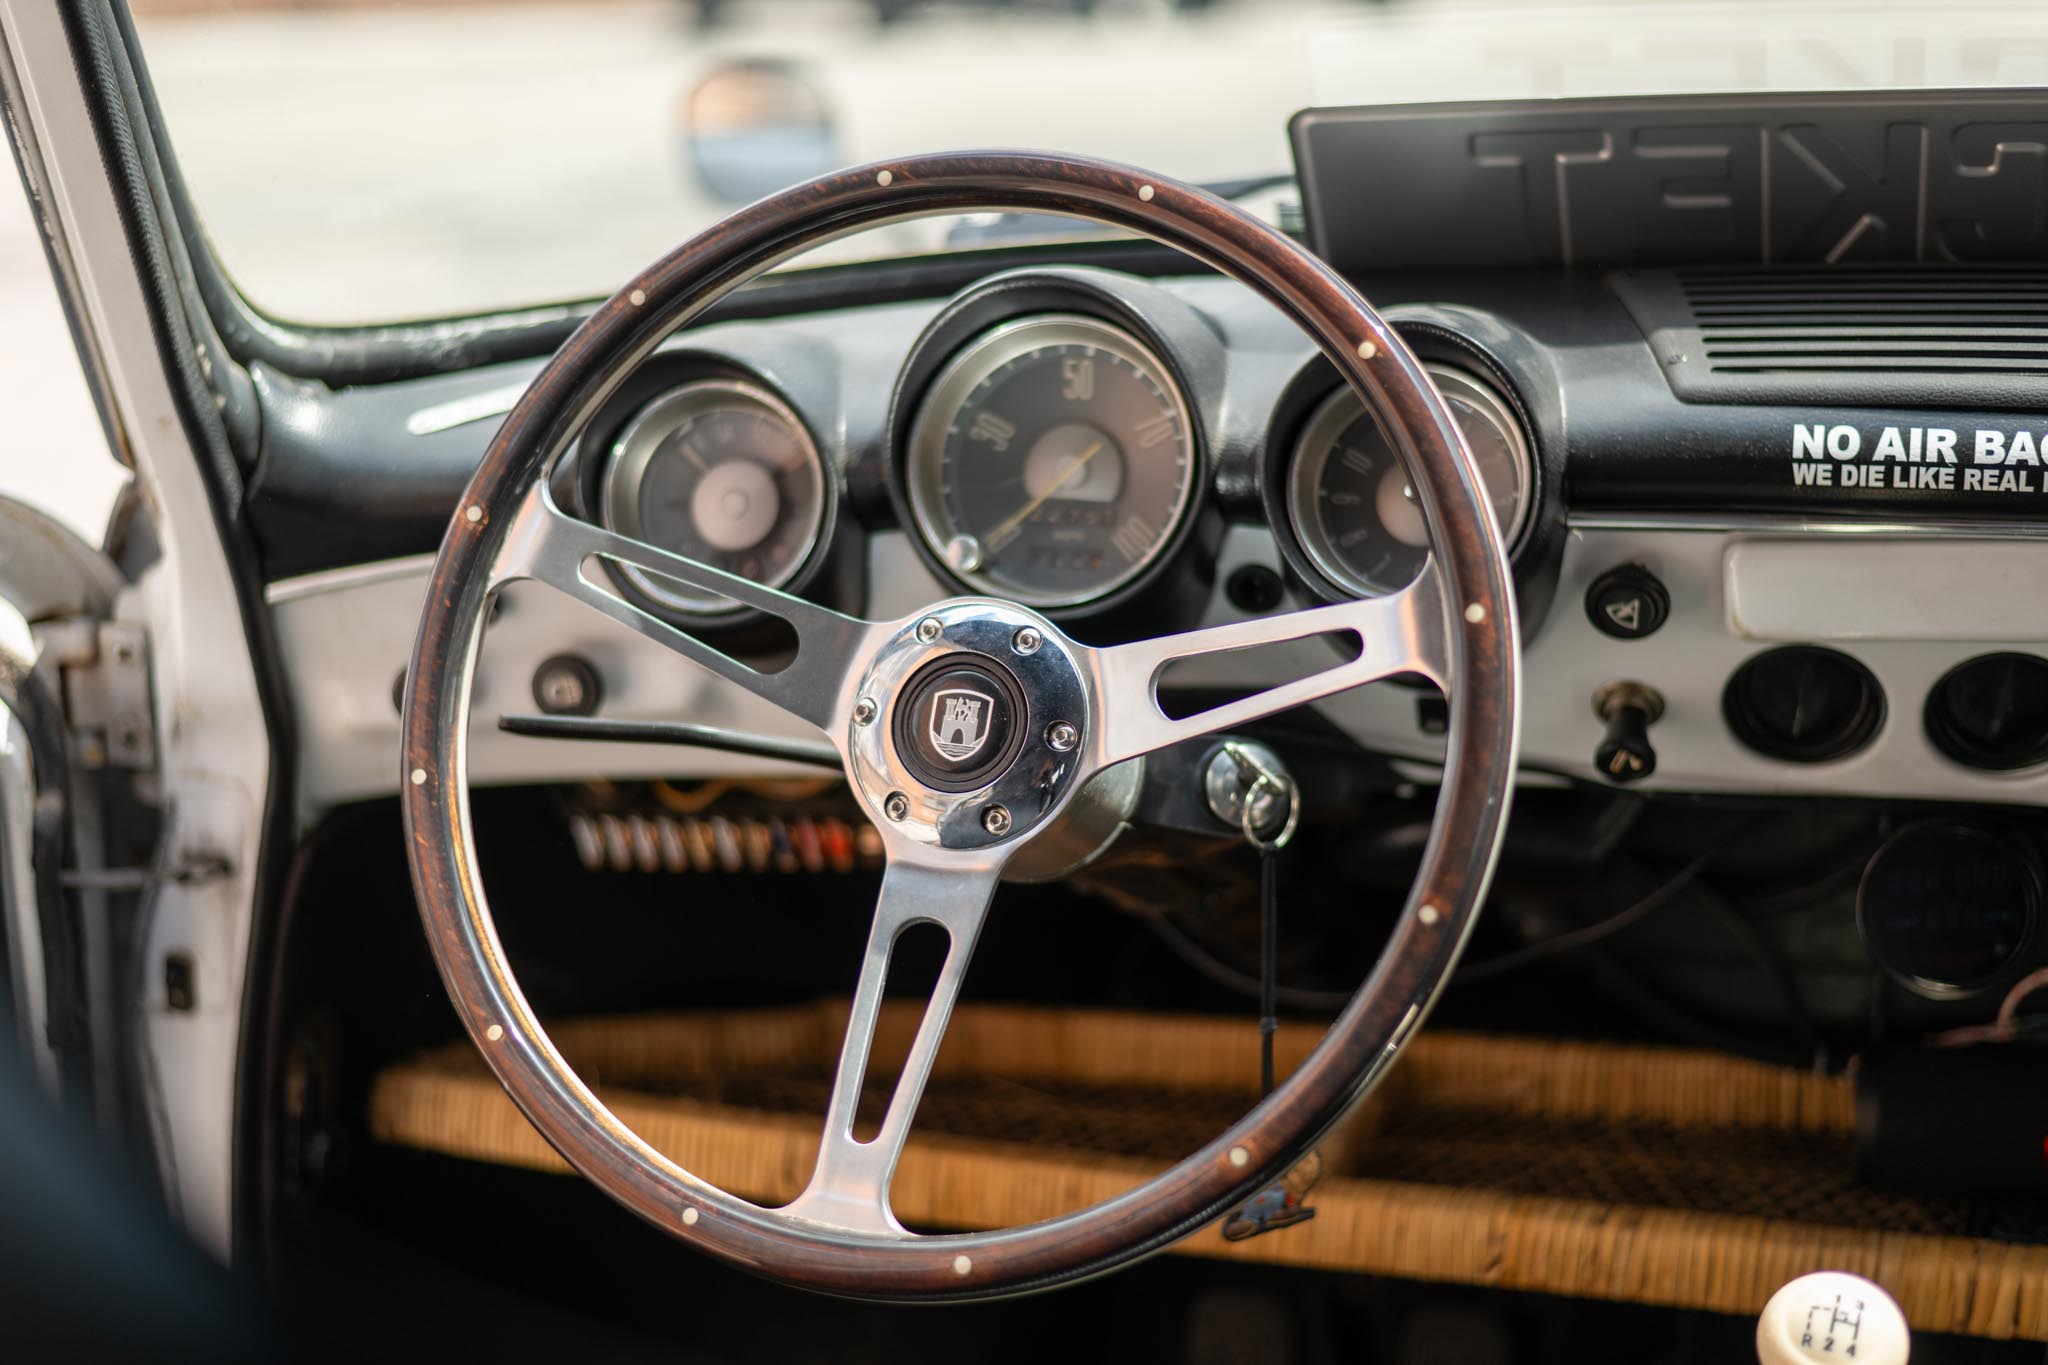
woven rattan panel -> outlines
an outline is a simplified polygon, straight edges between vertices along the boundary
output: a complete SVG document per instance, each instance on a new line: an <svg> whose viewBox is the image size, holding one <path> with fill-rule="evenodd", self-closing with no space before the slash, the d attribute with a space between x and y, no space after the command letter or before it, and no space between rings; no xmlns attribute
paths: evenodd
<svg viewBox="0 0 2048 1365"><path fill-rule="evenodd" d="M1839 1227L1959 1236L1970 1226L1965 1210L1958 1204L1888 1194L1859 1186L1852 1177L1853 1146L1846 1137L1741 1127L1684 1127L1591 1120L1504 1119L1498 1112L1464 1107L1424 1105L1393 1117L1361 1153L1352 1173L1379 1179L1633 1206L1757 1216Z"/></svg>
<svg viewBox="0 0 2048 1365"><path fill-rule="evenodd" d="M1039 1147L1170 1161L1188 1154L1247 1112L1248 1096L1220 1090L1104 1085L995 1077L948 1077L934 1081L919 1107L919 1130L965 1138L1028 1144ZM718 1088L718 1103L757 1111L802 1115L821 1121L832 1080L827 1073L806 1071L771 1073L727 1082ZM865 1084L857 1129L878 1127L895 1079L887 1075Z"/></svg>
<svg viewBox="0 0 2048 1365"><path fill-rule="evenodd" d="M1692 1052L1425 1034L1357 1116L1328 1140L1315 1221L1246 1243L1226 1243L1210 1228L1181 1243L1181 1252L1753 1314L1784 1280L1819 1267L1855 1270L1885 1283L1920 1329L2048 1340L2048 1248L1963 1235L1986 1222L1963 1205L1867 1191L1851 1177L1851 1095L1845 1083ZM1211 1138L1254 1103L1255 1039L1241 1021L966 1007L957 1013L892 1192L899 1215L913 1227L976 1228L1032 1221L1116 1195ZM790 1199L808 1178L844 1005L741 1015L584 1020L557 1029L556 1041L626 1125L688 1169L764 1204ZM565 1170L463 1043L385 1072L373 1091L371 1129L381 1139L476 1159ZM1283 1065L1305 1054L1317 1034L1298 1028L1282 1036ZM892 1015L878 1034L880 1056L916 1022ZM886 1079L867 1095L868 1122L879 1115Z"/></svg>
<svg viewBox="0 0 2048 1365"><path fill-rule="evenodd" d="M1899 1196L1859 1185L1852 1176L1853 1148L1846 1135L1739 1126L1701 1126L1532 1117L1466 1104L1434 1104L1413 1099L1383 1115L1371 1138L1331 1169L1334 1175L1645 1207L1768 1217L1828 1226L1943 1236L1965 1236L1977 1221L1961 1202ZM1249 1097L1229 1091L1084 1085L1047 1080L960 1077L935 1082L919 1109L920 1130L958 1137L1170 1161L1186 1155L1244 1113ZM718 1086L717 1102L753 1111L821 1116L831 1079L822 1071L770 1072ZM883 1076L865 1086L861 1114L866 1125L878 1125L895 1078Z"/></svg>

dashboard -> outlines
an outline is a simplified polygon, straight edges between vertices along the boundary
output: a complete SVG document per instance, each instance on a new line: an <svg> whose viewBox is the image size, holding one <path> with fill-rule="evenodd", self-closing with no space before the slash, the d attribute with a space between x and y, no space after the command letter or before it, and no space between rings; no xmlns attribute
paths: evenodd
<svg viewBox="0 0 2048 1365"><path fill-rule="evenodd" d="M2048 788L2048 613L2033 585L2047 565L2037 425L2021 410L1966 413L1680 393L1684 338L1801 281L1785 274L1639 269L1609 274L1504 269L1359 281L1424 360L1473 451L1513 561L1526 663L1522 782L1605 782L1658 790L2037 801ZM962 592L1030 602L1085 641L1129 639L1399 589L1420 571L1427 551L1401 463L1375 420L1285 319L1232 281L1057 264L994 273L939 299L917 298L708 325L672 339L610 398L557 474L559 497L582 516L852 613L887 618ZM303 731L301 803L310 810L395 789L396 683L408 652L432 549L464 479L535 364L329 392L256 368L274 431L251 515L273 573L269 594ZM485 640L472 725L473 771L484 782L779 771L774 762L699 751L534 740L498 732L495 717L534 709L794 733L781 715L538 584L510 588ZM1443 705L1433 692L1396 679L1318 703L1324 721L1422 787L1443 761ZM620 591L737 654L775 651L774 631L744 609L621 570ZM1314 639L1174 674L1175 689L1245 689L1324 662ZM1926 274L1861 288L1925 290ZM1713 338L1690 363L1716 365Z"/></svg>

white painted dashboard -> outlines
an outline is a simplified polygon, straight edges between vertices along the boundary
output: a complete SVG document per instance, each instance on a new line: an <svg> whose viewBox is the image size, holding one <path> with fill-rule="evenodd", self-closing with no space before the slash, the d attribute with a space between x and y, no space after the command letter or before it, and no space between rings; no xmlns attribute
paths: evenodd
<svg viewBox="0 0 2048 1365"><path fill-rule="evenodd" d="M2038 652L2048 641L2048 604L2014 579L2031 565L2048 571L2048 539L1917 527L1765 520L1726 522L1581 517L1573 521L1552 606L1526 642L1522 781L1599 780L1591 759L1603 729L1590 700L1601 684L1627 679L1657 690L1667 709L1650 733L1659 761L1644 790L2048 803L2048 765L2002 774L1966 768L1941 754L1924 735L1920 713L1931 686L1959 661L1993 651ZM541 661L564 652L584 655L603 676L605 716L677 719L773 734L804 735L802 724L538 583L511 587L482 649L472 726L472 772L481 784L808 772L784 764L710 751L516 737L496 730L498 714L534 711L530 679ZM335 804L394 793L398 779L398 721L392 688L410 652L430 559L417 557L282 581L269 594L300 728L299 805L307 819ZM1767 758L1744 747L1722 718L1722 688L1744 659L1785 640L1827 644L1862 661L1886 694L1885 720L1865 748L1839 761L1806 765ZM1422 782L1443 759L1443 740L1421 726L1416 689L1381 683L1320 703L1318 710L1367 749L1405 760ZM1645 566L1669 589L1670 619L1641 640L1614 639L1595 630L1581 604L1590 582L1615 565ZM947 595L895 531L870 539L871 616L900 616ZM1238 525L1224 541L1216 581L1248 561L1281 566L1269 531ZM1221 660L1201 682L1249 684ZM1202 624L1236 616L1219 589ZM1980 584L1980 591L1957 597L1955 584Z"/></svg>

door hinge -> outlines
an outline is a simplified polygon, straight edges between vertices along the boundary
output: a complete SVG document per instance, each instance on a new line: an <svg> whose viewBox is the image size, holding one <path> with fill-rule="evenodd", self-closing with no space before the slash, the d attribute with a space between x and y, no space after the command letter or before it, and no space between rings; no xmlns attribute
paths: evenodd
<svg viewBox="0 0 2048 1365"><path fill-rule="evenodd" d="M37 626L36 631L41 650L39 663L59 671L66 722L72 737L73 760L82 768L150 769L156 765L147 632L140 626L79 618Z"/></svg>

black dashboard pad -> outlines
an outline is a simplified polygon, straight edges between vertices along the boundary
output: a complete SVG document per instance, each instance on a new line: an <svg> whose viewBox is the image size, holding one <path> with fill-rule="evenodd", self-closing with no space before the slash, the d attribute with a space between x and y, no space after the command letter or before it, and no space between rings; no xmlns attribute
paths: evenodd
<svg viewBox="0 0 2048 1365"><path fill-rule="evenodd" d="M1290 129L1312 247L1340 270L1699 264L1934 262L2038 262L2048 255L2048 95L2027 89L1589 99L1304 110Z"/></svg>

